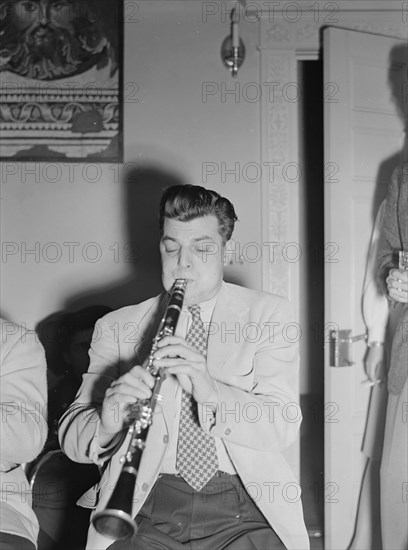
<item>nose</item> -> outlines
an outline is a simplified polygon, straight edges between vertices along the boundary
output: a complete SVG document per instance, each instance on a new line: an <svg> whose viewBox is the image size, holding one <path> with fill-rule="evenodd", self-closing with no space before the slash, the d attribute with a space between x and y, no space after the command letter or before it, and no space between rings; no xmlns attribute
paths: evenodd
<svg viewBox="0 0 408 550"><path fill-rule="evenodd" d="M48 21L49 17L48 10L49 12L49 8L48 3L41 2L41 4L39 6L39 21L41 25L45 25Z"/></svg>
<svg viewBox="0 0 408 550"><path fill-rule="evenodd" d="M178 264L180 269L187 269L191 268L192 264L191 252L187 249L182 248L180 251L178 260Z"/></svg>

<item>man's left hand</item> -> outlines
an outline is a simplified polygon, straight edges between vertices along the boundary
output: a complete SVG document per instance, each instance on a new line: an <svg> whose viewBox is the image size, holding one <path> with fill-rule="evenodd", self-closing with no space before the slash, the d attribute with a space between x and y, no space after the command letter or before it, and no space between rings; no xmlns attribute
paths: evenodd
<svg viewBox="0 0 408 550"><path fill-rule="evenodd" d="M217 392L215 384L209 373L206 358L192 346L186 342L183 338L175 336L166 336L158 342L158 348L154 354L154 366L166 369L168 373L176 376L180 384L185 391L192 394L195 400L199 403L214 403L217 399Z"/></svg>

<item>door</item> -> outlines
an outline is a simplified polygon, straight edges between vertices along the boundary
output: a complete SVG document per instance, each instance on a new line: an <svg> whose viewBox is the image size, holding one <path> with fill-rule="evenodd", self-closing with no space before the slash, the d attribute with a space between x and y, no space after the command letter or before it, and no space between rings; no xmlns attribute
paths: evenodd
<svg viewBox="0 0 408 550"><path fill-rule="evenodd" d="M393 167L397 164L402 143L402 125L392 94L407 102L406 77L403 68L406 55L406 44L398 39L336 28L326 28L323 35L324 88L325 96L324 114L325 218L325 464L324 500L325 504L325 549L341 550L347 548L353 534L357 504L365 459L361 449L370 389L362 383L366 379L363 362L366 347L363 339L353 344L354 366L330 367L330 347L328 337L332 329L351 330L352 337L366 332L361 313L361 295L367 252L375 211L384 195Z"/></svg>

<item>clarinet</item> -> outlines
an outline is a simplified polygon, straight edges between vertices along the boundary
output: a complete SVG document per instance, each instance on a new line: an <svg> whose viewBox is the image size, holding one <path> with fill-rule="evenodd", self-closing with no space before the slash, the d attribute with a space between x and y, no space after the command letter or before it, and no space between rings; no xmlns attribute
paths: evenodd
<svg viewBox="0 0 408 550"><path fill-rule="evenodd" d="M147 437L156 405L162 398L160 394L161 385L165 377L164 369L155 368L153 364L153 356L158 347L158 342L166 336L174 334L182 307L187 283L187 279L176 279L163 317L153 343L146 367L146 370L154 376L155 382L150 399L138 400L131 408L132 423L128 429L131 437L127 452L121 459L123 466L116 485L105 509L97 513L92 520L95 529L103 535L116 540L124 540L132 536L136 533L137 526L132 516L132 504L138 469L146 443Z"/></svg>

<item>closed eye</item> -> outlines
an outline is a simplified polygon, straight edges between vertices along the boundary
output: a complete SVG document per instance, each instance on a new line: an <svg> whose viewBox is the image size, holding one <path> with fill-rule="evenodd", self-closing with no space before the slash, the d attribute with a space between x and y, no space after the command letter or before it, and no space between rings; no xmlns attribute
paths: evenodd
<svg viewBox="0 0 408 550"><path fill-rule="evenodd" d="M168 254L173 254L178 252L179 250L179 248L175 247L167 247L166 245L165 250L165 252Z"/></svg>
<svg viewBox="0 0 408 550"><path fill-rule="evenodd" d="M194 251L197 253L204 254L202 253L210 254L214 254L216 249L216 246L213 244L210 244L206 245L200 245L194 248Z"/></svg>

